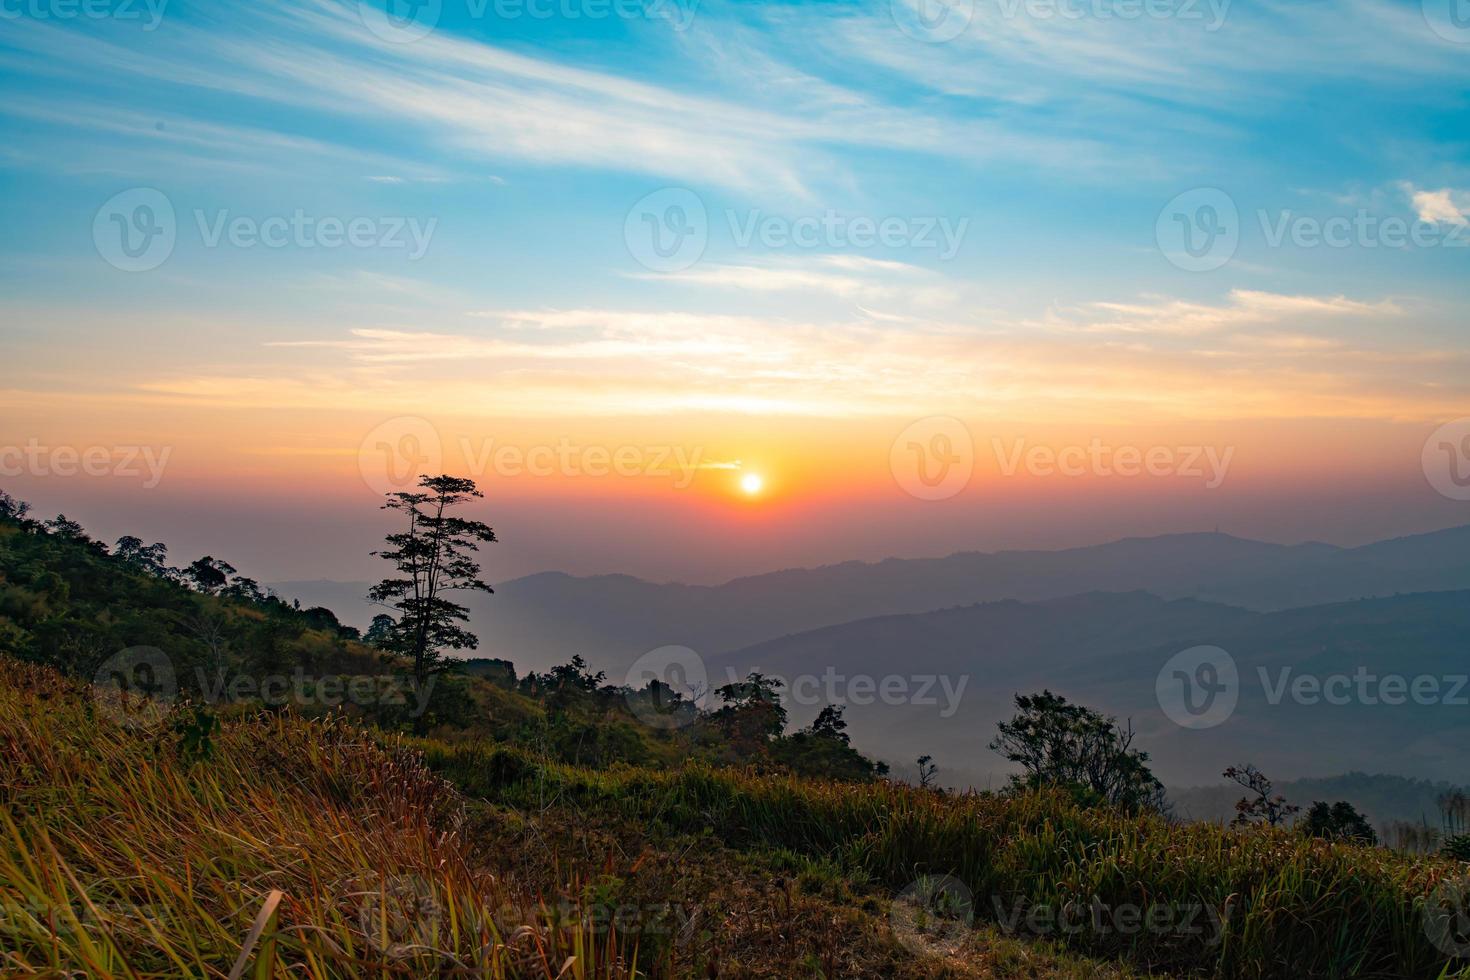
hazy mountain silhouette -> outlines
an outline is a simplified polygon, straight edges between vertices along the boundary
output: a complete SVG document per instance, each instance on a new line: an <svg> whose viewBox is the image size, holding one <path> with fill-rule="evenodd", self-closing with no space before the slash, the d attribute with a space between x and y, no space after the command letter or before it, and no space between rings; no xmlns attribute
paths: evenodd
<svg viewBox="0 0 1470 980"><path fill-rule="evenodd" d="M1274 783L1274 791L1305 810L1314 801L1335 802L1341 800L1349 801L1379 829L1391 821L1400 820L1440 828L1439 796L1460 787L1444 782L1390 775L1350 772L1337 776L1280 781ZM1171 789L1169 795L1180 818L1229 822L1235 815L1234 804L1243 794L1240 786L1234 783L1215 784Z"/></svg>
<svg viewBox="0 0 1470 980"><path fill-rule="evenodd" d="M1316 544L1286 546L1209 533L1125 539L1102 545L1054 551L962 552L942 558L855 562L742 577L714 587L655 583L624 575L574 576L552 571L496 584L497 595L469 599L484 655L507 657L520 665L546 667L579 653L616 677L642 652L669 644L687 645L708 656L791 634L881 615L907 614L1004 599L1038 601L1097 591L1143 590L1163 598L1190 598L1262 611L1409 592L1470 588L1470 525L1353 548ZM365 626L373 611L364 600L367 583L277 582L280 593L334 608L346 621Z"/></svg>
<svg viewBox="0 0 1470 980"><path fill-rule="evenodd" d="M1284 778L1334 773L1348 767L1470 781L1470 760L1462 753L1470 732L1470 684L1455 690L1456 678L1470 671L1465 639L1470 636L1470 592L1426 593L1266 612L1192 600L1165 600L1142 592L1096 593L1033 603L1005 601L911 615L876 617L771 640L711 660L713 684L755 668L788 680L833 669L843 678L950 674L950 690L966 683L958 712L943 718L940 706L851 703L847 715L858 746L883 758L903 762L927 752L949 767L948 781L986 786L1000 779L1000 761L986 747L998 721L1009 716L1012 695L1047 688L1132 722L1162 779L1183 785L1207 782L1232 763L1255 762ZM1206 730L1181 729L1160 710L1155 687L1161 669L1176 652L1197 645L1220 646L1232 656L1240 672L1239 705L1227 722ZM1440 694L1460 703L1366 704L1353 687L1345 704L1299 702L1290 692L1296 676L1354 675L1360 667L1375 679L1391 674L1439 679ZM803 721L819 707L794 706L793 720Z"/></svg>

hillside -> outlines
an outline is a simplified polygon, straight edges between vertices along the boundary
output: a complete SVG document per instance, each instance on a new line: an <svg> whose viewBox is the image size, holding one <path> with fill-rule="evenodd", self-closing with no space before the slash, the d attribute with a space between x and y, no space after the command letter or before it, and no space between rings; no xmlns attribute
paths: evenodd
<svg viewBox="0 0 1470 980"><path fill-rule="evenodd" d="M302 608L266 594L232 569L198 581L161 561L167 550L139 554L136 544L120 542L113 550L65 519L43 522L0 513L0 653L111 686L147 687L153 697L172 703L188 700L220 709L245 700L316 716L342 714L383 729L454 739L486 737L532 744L559 761L602 767L623 763L658 765L697 759L713 764L756 763L775 769L836 778L871 779L882 770L849 745L846 736L776 726L757 744L732 712L685 717L679 725L647 724L647 715L677 710L678 705L651 702L649 688L636 691L592 671L578 658L544 673L517 674L514 663L483 658L449 661L449 671L418 679L399 655L371 645L324 607Z"/></svg>
<svg viewBox="0 0 1470 980"><path fill-rule="evenodd" d="M0 525L0 745L6 835L0 838L0 940L7 972L100 976L285 976L724 977L854 976L934 977L1470 977L1434 937L1464 865L1262 827L1240 830L1174 822L1157 811L1117 809L1062 785L958 795L891 782L848 742L840 717L793 731L772 703L733 687L721 706L690 711L608 682L579 660L524 677L506 660L470 659L420 690L395 654L367 643L326 609L298 607L267 595L226 565L202 558L182 573L128 539L109 549L66 520L32 521L12 505ZM1041 603L998 602L843 627L809 650L794 636L769 647L813 670L867 636L898 645L866 666L962 668L976 636L993 645L992 690L1010 689L1047 657L1093 696L1117 685L1139 639L1171 648L1203 627L1233 639L1245 663L1282 640L1305 644L1322 635L1351 652L1418 636L1404 663L1427 665L1465 610L1464 597L1441 593L1270 614L1135 593L1094 593ZM1069 926L1083 907L1092 925Z"/></svg>
<svg viewBox="0 0 1470 980"><path fill-rule="evenodd" d="M101 978L248 975L257 978L462 975L583 978L861 976L912 978L1127 978L1141 976L1310 977L1456 977L1423 921L1424 897L1457 872L1453 863L1411 859L1264 830L1234 832L1079 808L1056 794L952 797L881 782L864 786L687 767L600 772L543 761L527 750L490 743L391 739L347 724L240 706L203 734L167 705L133 705L120 717L108 697L46 669L0 658L0 777L8 831L0 840L0 937L8 975L78 973ZM1095 910L1092 927L1058 929L1054 911L1082 901ZM921 912L909 896L931 894L938 881L957 902Z"/></svg>

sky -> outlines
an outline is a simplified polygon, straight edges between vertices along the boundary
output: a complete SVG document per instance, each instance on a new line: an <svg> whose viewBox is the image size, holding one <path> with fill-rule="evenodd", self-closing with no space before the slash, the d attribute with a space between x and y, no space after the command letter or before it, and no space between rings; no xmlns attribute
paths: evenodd
<svg viewBox="0 0 1470 980"><path fill-rule="evenodd" d="M485 566L491 581L546 569L707 582L780 567L983 548L1066 547L1133 535L1216 529L1255 538L1351 544L1470 522L1470 21L1460 0L1252 3L1221 0L987 0L791 3L672 0L392 0L226 3L143 0L0 0L0 487L111 539L126 532L170 543L176 561L211 552L263 581L372 576L382 497L430 468L474 477L487 495L474 509L500 533Z"/></svg>

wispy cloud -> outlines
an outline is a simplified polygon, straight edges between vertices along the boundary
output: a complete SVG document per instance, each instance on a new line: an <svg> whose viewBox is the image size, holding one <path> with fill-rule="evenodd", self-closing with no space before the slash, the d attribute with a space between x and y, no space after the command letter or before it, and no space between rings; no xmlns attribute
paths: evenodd
<svg viewBox="0 0 1470 980"><path fill-rule="evenodd" d="M1461 226L1467 225L1467 212L1470 212L1470 191L1459 191L1447 188L1432 191L1419 189L1408 183L1403 185L1420 220L1426 222L1450 224Z"/></svg>
<svg viewBox="0 0 1470 980"><path fill-rule="evenodd" d="M403 128L401 137L362 154L364 177L414 177L414 140L425 139L450 154L441 164L471 171L478 161L522 160L678 178L743 189L770 188L805 196L812 173L830 174L835 165L825 146L864 145L945 150L943 125L935 118L878 104L856 96L805 100L796 112L774 100L728 99L517 52L440 30L413 44L391 44L362 27L355 3L332 0L288 2L243 6L211 5L209 21L180 24L140 39L87 37L80 30L24 19L8 38L15 50L0 53L0 65L36 67L48 77L70 81L93 101L46 112L51 123L124 136L140 135L142 118L113 116L120 103L143 92L152 105L171 105L180 116L200 88L285 106L327 118L390 121ZM232 145L245 141L257 153L285 135L258 139L240 127L198 119L179 123L167 138L178 148L224 162ZM100 69L124 84L102 97L86 85ZM384 146L394 144L403 169L385 165ZM349 134L334 126L346 149L360 149ZM11 106L9 111L39 114L42 109ZM325 152L297 137L302 149Z"/></svg>
<svg viewBox="0 0 1470 980"><path fill-rule="evenodd" d="M930 306L953 301L959 291L933 271L905 263L862 256L837 254L800 257L769 257L743 264L703 263L676 273L644 273L631 276L638 279L764 292L811 291L844 298L868 301L903 297L910 302Z"/></svg>
<svg viewBox="0 0 1470 980"><path fill-rule="evenodd" d="M1392 300L1365 302L1341 296L1325 297L1281 294L1239 289L1230 291L1226 302L1214 304L1149 295L1133 302L1099 301L1079 307L1055 309L1035 324L1049 329L1099 334L1115 333L1159 337L1190 337L1231 330L1244 330L1277 325L1284 321L1334 324L1342 318L1393 318L1402 312Z"/></svg>
<svg viewBox="0 0 1470 980"><path fill-rule="evenodd" d="M401 395L414 405L429 400L463 412L524 412L591 417L713 411L800 416L895 417L942 410L1009 418L1110 420L1342 417L1430 417L1470 393L1470 357L1461 351L1434 349L1405 334L1390 342L1382 329L1403 316L1394 302L1238 292L1216 305L1154 297L1131 303L1101 302L1008 326L864 318L829 322L697 313L590 309L481 311L474 330L357 329L337 339L276 345L333 352L344 358L338 381L323 388L351 404L369 397L380 410ZM251 374L233 388L223 375L150 384L149 389L195 399L236 398L321 401L299 377L272 385ZM371 394L350 391L353 371L382 372ZM1348 319L1376 329L1370 339L1353 338L1333 328ZM1097 337L1079 345L1078 332Z"/></svg>

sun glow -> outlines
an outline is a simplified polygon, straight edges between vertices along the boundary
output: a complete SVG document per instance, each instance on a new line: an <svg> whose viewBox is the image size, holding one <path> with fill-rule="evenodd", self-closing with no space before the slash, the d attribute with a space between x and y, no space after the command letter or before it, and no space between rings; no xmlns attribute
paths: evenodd
<svg viewBox="0 0 1470 980"><path fill-rule="evenodd" d="M742 491L746 494L751 496L758 495L762 490L764 486L764 480L759 474L753 473L745 473L740 480L740 486Z"/></svg>

